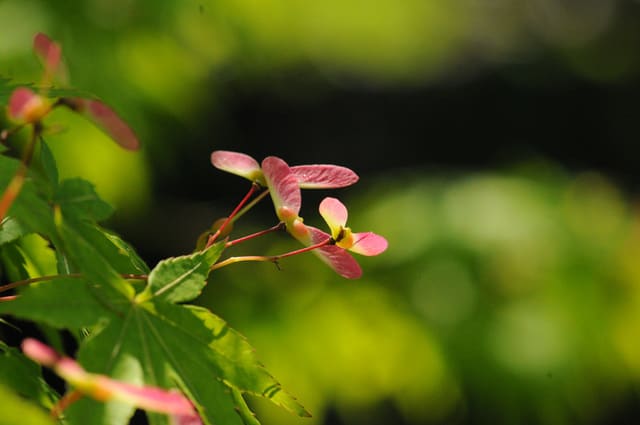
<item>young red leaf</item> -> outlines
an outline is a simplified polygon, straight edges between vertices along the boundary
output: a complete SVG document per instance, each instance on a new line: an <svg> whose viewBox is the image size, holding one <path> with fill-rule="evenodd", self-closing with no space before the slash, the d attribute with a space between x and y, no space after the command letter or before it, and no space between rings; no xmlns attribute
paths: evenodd
<svg viewBox="0 0 640 425"><path fill-rule="evenodd" d="M72 98L61 98L59 102L82 115L88 119L101 129L122 147L128 150L139 150L140 144L132 129L107 105L100 101L92 99L74 97Z"/></svg>

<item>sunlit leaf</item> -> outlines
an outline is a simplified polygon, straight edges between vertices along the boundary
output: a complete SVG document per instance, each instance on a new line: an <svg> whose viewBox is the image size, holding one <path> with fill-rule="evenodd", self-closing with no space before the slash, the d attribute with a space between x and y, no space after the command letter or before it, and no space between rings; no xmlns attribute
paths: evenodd
<svg viewBox="0 0 640 425"><path fill-rule="evenodd" d="M96 290L91 290L91 283L82 278L55 278L48 282L30 286L23 289L21 296L10 302L0 304L0 313L8 313L21 318L44 323L56 328L76 329L93 326L101 320L110 316L102 314L105 307L101 304L101 300L96 295Z"/></svg>
<svg viewBox="0 0 640 425"><path fill-rule="evenodd" d="M234 388L232 388L232 395L236 404L238 413L240 415L244 425L260 425L260 423L257 419L255 415L251 410L244 399L241 392Z"/></svg>
<svg viewBox="0 0 640 425"><path fill-rule="evenodd" d="M202 289L206 284L210 266L217 260L224 249L224 241L211 246L205 251L198 252L191 255L168 259L160 262L149 275L148 282L148 290L151 297L157 297L168 302L177 303L189 301L195 298L200 294Z"/></svg>
<svg viewBox="0 0 640 425"><path fill-rule="evenodd" d="M89 278L100 284L107 284L117 288L130 296L134 294L124 282L123 274L144 274L148 273L148 268L129 245L117 236L104 230L95 223L94 219L105 218L111 211L111 207L99 198L90 184L81 180L66 180L60 187L58 203L61 212L55 220L62 243L60 247L64 253L64 260L70 262L71 271L84 273Z"/></svg>
<svg viewBox="0 0 640 425"><path fill-rule="evenodd" d="M173 304L172 300L185 300L198 294L205 276L204 272L219 256L220 246L213 245L209 251L162 262L151 273L155 282L150 287L154 298L131 299L122 293L133 293L133 288L120 292L80 279L60 279L40 284L24 291L18 300L0 304L0 312L12 314L26 319L41 320L58 327L69 328L94 324L93 319L100 318L102 325L80 346L79 361L88 371L106 374L116 379L138 384L178 389L186 394L198 408L206 424L242 424L241 419L234 408L238 407L231 394L231 387L246 393L261 396L301 416L309 416L305 409L292 397L283 391L279 383L270 376L258 361L252 348L245 339L214 314L202 307ZM89 400L81 400L68 410L69 423L86 423L87 418L100 418L105 423L115 419L126 420L132 413L132 409L115 402L103 404ZM177 283L162 294L158 294L158 289L165 288L167 283L175 281L177 275L186 286L182 292ZM168 420L165 416L153 414L150 418L153 424L166 424Z"/></svg>
<svg viewBox="0 0 640 425"><path fill-rule="evenodd" d="M150 270L146 263L139 256L133 247L117 235L103 228L98 227L98 230L102 232L105 238L107 238L114 246L117 249L119 256L117 257L119 261L114 264L121 264L116 268L123 273L140 274L148 274Z"/></svg>
<svg viewBox="0 0 640 425"><path fill-rule="evenodd" d="M78 178L63 180L55 196L55 202L66 212L81 218L86 218L95 221L101 221L106 219L113 213L113 208L99 197L95 191L94 185L85 180Z"/></svg>

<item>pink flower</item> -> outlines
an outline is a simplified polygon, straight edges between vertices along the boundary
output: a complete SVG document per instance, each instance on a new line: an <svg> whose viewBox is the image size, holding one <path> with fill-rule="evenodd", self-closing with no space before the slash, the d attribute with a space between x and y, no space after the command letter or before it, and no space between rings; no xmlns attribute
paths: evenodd
<svg viewBox="0 0 640 425"><path fill-rule="evenodd" d="M387 249L387 241L382 237L372 232L362 233L354 233L346 226L347 214L346 208L335 198L326 198L320 206L321 213L330 226L332 234L328 234L314 227L305 225L299 214L301 207L301 188L340 188L357 182L358 176L349 168L333 165L308 165L291 167L281 158L270 156L264 159L261 164L251 157L245 154L227 151L214 151L211 156L211 162L217 168L243 177L267 187L273 202L276 214L291 235L307 247L313 247L313 252L343 277L351 279L359 278L362 274L362 270L358 263L346 250L366 255L377 255Z"/></svg>
<svg viewBox="0 0 640 425"><path fill-rule="evenodd" d="M306 246L328 243L313 250L321 259L342 276L349 279L359 278L362 274L362 269L354 258L344 250L348 249L364 255L378 255L387 248L387 241L382 237L371 232L363 233L352 233L350 228L346 227L347 211L343 204L335 198L327 198L320 204L320 212L331 228L332 236L314 227L305 225L299 214L301 203L300 190L298 180L286 163L282 159L275 157L266 157L262 163L262 170L273 201L277 216L286 226L288 232Z"/></svg>
<svg viewBox="0 0 640 425"><path fill-rule="evenodd" d="M50 347L34 339L28 338L22 342L22 349L25 355L41 365L51 368L61 377L66 380L80 392L100 401L117 400L130 404L145 410L169 414L179 423L188 423L195 424L202 423L192 403L183 395L176 391L147 386L138 386L118 381L104 375L90 373L85 371L76 361L68 357L61 356Z"/></svg>
<svg viewBox="0 0 640 425"><path fill-rule="evenodd" d="M346 225L348 214L347 208L336 198L327 197L320 203L319 212L331 229L331 236L335 242L336 246L349 250L356 253L368 256L373 256L378 255L387 249L388 244L385 238L372 232L354 233Z"/></svg>
<svg viewBox="0 0 640 425"><path fill-rule="evenodd" d="M294 175L298 182L300 188L308 189L339 188L349 186L357 182L359 178L356 173L348 168L340 166L327 164L316 164L312 165L303 165L290 167L290 172ZM211 161L213 166L219 169L245 178L251 181L259 182L262 185L266 185L261 167L255 159L248 155L242 153L218 150L211 153Z"/></svg>
<svg viewBox="0 0 640 425"><path fill-rule="evenodd" d="M130 150L138 150L140 145L137 138L129 126L109 107L99 100L76 97L64 97L53 101L47 98L43 91L39 94L25 87L19 87L12 92L8 104L8 118L21 125L38 123L54 108L58 106L65 106L85 117L98 127L123 148ZM42 33L38 33L34 38L34 51L41 60L44 68L43 75L43 84L48 85L52 77L61 70L62 63L61 46Z"/></svg>

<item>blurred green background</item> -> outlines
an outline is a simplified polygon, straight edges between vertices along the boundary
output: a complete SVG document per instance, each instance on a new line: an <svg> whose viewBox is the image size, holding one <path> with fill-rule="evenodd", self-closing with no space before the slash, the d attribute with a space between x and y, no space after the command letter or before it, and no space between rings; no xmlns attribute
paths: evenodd
<svg viewBox="0 0 640 425"><path fill-rule="evenodd" d="M88 178L119 211L109 225L129 240L149 263L192 250L199 233L230 211L248 188L247 182L211 168L208 157L215 148L243 151L259 159L273 153L293 164L332 162L354 168L363 177L358 185L338 192L304 192L303 214L309 223L321 226L315 207L324 195L338 196L349 206L353 230L372 230L389 238L390 248L382 257L361 258L365 276L357 282L343 280L310 255L282 261L282 272L267 264L240 264L215 272L202 301L248 337L269 370L315 415L312 419L296 418L256 399L253 404L264 424L581 424L636 423L640 415L640 218L638 210L640 137L640 2L631 0L260 0L0 0L0 75L22 82L38 81L40 68L31 51L32 35L41 30L62 43L73 86L98 95L128 119L145 144L141 153L125 153L83 120L59 110L47 120L66 129L48 138L63 175ZM233 249L233 254L274 254L297 248L294 240L277 235ZM270 205L264 204L236 224L235 237L276 224Z"/></svg>

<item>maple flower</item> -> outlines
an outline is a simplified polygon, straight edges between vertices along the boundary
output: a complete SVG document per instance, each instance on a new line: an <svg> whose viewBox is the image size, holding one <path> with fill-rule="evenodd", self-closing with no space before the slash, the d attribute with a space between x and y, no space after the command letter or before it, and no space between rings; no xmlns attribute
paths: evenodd
<svg viewBox="0 0 640 425"><path fill-rule="evenodd" d="M332 236L317 228L305 225L299 214L301 203L300 189L296 177L285 161L276 157L266 157L261 164L267 186L270 192L278 218L285 223L288 232L306 246L322 245L312 251L339 274L347 279L356 279L362 275L362 270L357 262L345 249L365 255L376 255L384 251L387 247L387 241L382 237L371 232L363 233L354 233L346 226L347 210L336 198L326 198L321 204L320 211L332 230Z"/></svg>
<svg viewBox="0 0 640 425"><path fill-rule="evenodd" d="M354 233L346 225L348 214L347 208L337 198L327 197L319 204L319 212L331 229L331 236L335 242L336 246L343 248L356 253L368 256L373 256L378 255L387 249L388 244L385 238L372 232Z"/></svg>
<svg viewBox="0 0 640 425"><path fill-rule="evenodd" d="M328 164L314 164L288 167L297 180L299 187L305 189L321 189L340 188L352 185L357 182L359 178L357 174L348 168L340 166ZM253 182L257 182L262 185L266 185L262 169L256 160L250 156L242 153L229 151L218 150L211 153L211 162L213 166L219 169L245 178Z"/></svg>
<svg viewBox="0 0 640 425"><path fill-rule="evenodd" d="M60 355L50 347L32 338L26 338L22 344L22 349L25 355L34 361L44 366L51 368L61 377L70 383L81 393L100 401L116 400L130 404L142 409L171 415L175 422L182 423L200 424L202 423L192 403L181 393L150 386L138 386L115 380L105 375L95 374L87 372L73 359Z"/></svg>
<svg viewBox="0 0 640 425"><path fill-rule="evenodd" d="M129 150L139 150L140 143L131 129L110 107L98 100L79 97L62 97L55 100L49 99L46 95L46 88L39 93L25 87L18 87L12 93L9 99L7 111L9 119L20 125L37 124L56 107L64 106L88 119L122 147ZM44 34L38 33L34 38L33 47L36 54L41 60L43 64L43 86L47 86L54 75L61 73L62 67L61 46Z"/></svg>

